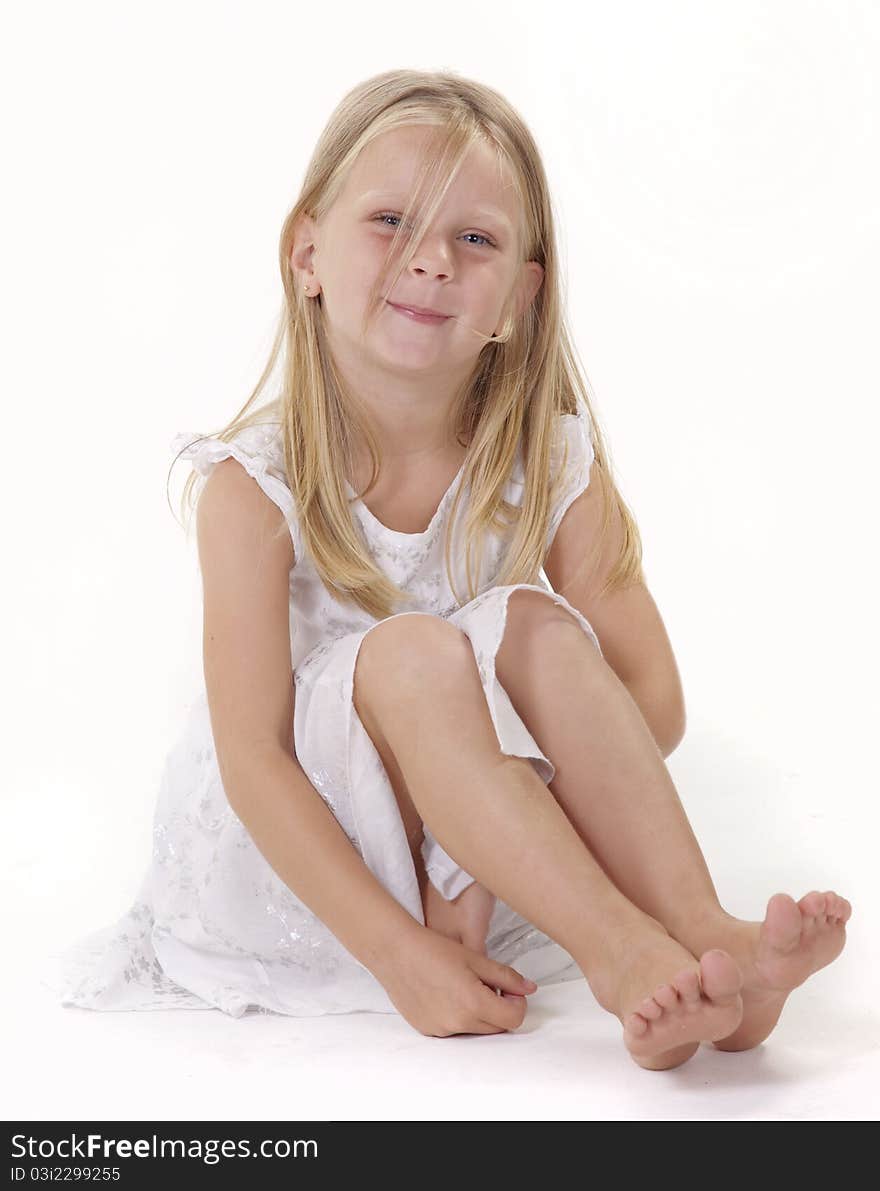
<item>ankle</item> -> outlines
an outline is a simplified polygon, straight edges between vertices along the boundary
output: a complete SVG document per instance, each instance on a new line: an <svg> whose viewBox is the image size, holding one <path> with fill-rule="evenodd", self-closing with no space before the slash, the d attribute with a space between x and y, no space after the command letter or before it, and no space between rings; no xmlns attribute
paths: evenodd
<svg viewBox="0 0 880 1191"><path fill-rule="evenodd" d="M746 938L755 924L735 917L718 905L694 911L680 921L669 927L669 934L699 958L703 951L716 947L724 947L725 943L731 943L740 938Z"/></svg>
<svg viewBox="0 0 880 1191"><path fill-rule="evenodd" d="M622 979L631 966L635 956L670 940L670 936L662 924L638 911L635 916L625 920L603 919L602 934L591 939L587 948L573 955L598 1003L609 1012L616 1013Z"/></svg>

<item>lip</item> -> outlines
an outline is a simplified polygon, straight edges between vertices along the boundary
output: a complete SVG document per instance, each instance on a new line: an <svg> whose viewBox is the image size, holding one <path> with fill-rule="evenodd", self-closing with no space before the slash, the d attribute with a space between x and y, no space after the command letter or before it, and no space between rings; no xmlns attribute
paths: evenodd
<svg viewBox="0 0 880 1191"><path fill-rule="evenodd" d="M430 309L409 305L403 305L395 303L389 301L389 305L403 314L409 317L415 321L430 323L438 323L446 320L451 316Z"/></svg>

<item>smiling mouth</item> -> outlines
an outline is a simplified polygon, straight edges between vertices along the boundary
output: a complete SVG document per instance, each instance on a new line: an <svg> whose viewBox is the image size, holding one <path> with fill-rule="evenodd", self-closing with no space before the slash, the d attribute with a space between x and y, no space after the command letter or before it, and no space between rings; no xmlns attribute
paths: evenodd
<svg viewBox="0 0 880 1191"><path fill-rule="evenodd" d="M420 312L412 308L389 302L388 304L395 310L411 320L428 324L439 324L445 321L452 316L448 315Z"/></svg>

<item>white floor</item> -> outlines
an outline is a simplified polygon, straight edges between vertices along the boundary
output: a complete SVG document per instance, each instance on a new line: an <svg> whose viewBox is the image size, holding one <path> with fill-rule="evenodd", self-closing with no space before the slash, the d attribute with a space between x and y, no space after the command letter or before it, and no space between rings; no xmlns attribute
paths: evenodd
<svg viewBox="0 0 880 1191"><path fill-rule="evenodd" d="M750 757L698 722L668 763L727 909L742 916L757 917L772 892L836 889L850 899L855 910L842 956L792 995L776 1032L754 1051L727 1055L705 1044L689 1063L671 1072L645 1072L631 1061L621 1043L619 1022L596 1004L585 981L545 987L531 997L527 1020L515 1034L437 1039L421 1036L399 1016L365 1013L317 1018L292 1018L256 1013L234 1020L215 1010L106 1014L60 1007L36 979L45 953L122 912L125 896L108 912L108 890L134 889L143 857L135 846L109 860L106 841L66 851L63 816L49 842L54 856L38 851L40 807L21 798L6 845L4 905L14 908L7 928L3 1111L5 1119L356 1120L877 1119L880 1078L876 869L877 805L857 776L868 771L867 745L850 750L846 766L824 764L817 741L801 741L799 772L783 771L759 751ZM777 738L776 757L789 751Z"/></svg>

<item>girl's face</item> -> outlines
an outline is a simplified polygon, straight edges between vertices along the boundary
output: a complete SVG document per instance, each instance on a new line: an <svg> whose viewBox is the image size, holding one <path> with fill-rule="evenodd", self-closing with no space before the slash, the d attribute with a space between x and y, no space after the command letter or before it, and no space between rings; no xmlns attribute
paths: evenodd
<svg viewBox="0 0 880 1191"><path fill-rule="evenodd" d="M416 126L384 133L368 145L354 165L342 191L320 226L306 216L291 257L299 283L308 283L312 296L320 289L330 341L345 357L356 348L393 370L431 370L458 374L471 368L486 342L469 330L472 326L488 337L501 329L505 302L513 291L508 309L515 317L537 291L544 276L541 265L519 260L517 241L520 217L515 189L500 180L494 155L482 144L475 145L465 160L407 270L398 279L393 293L381 292L386 300L363 342L360 331L371 287L386 268L387 253L406 201L415 188L418 158L430 129ZM448 316L441 321L419 322L396 310L394 303L432 309Z"/></svg>

